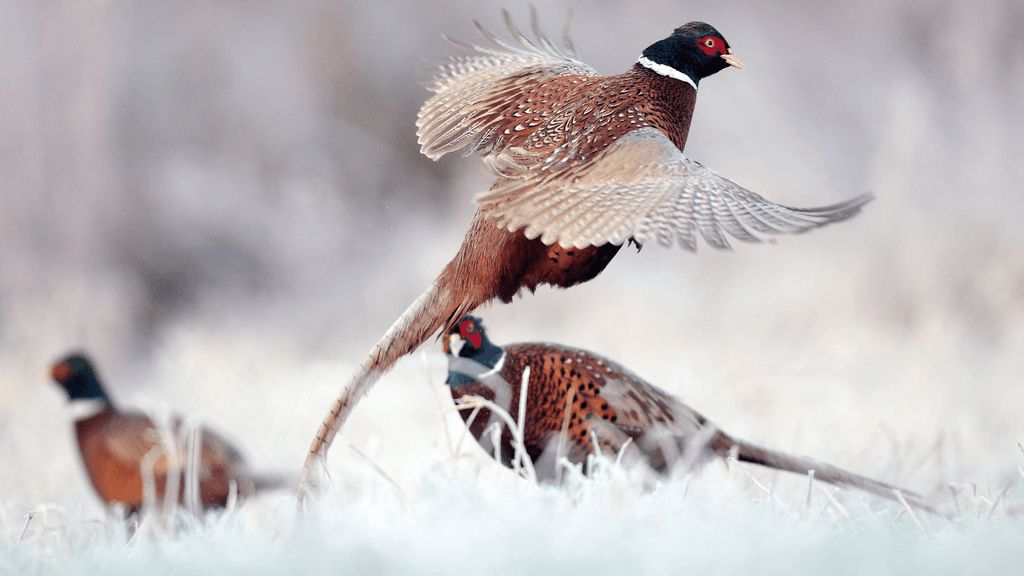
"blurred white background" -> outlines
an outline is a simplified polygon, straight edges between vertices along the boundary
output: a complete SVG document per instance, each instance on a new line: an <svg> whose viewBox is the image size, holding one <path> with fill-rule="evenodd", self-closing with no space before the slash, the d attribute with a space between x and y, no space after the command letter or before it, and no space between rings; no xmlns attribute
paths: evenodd
<svg viewBox="0 0 1024 576"><path fill-rule="evenodd" d="M79 465L71 424L75 416L45 370L70 348L89 351L116 402L193 414L240 443L257 467L297 472L316 427L340 388L384 331L454 255L473 213L470 197L489 185L477 159L454 156L434 163L419 154L413 122L428 93L420 84L438 59L456 51L440 35L478 42L470 18L503 33L498 3L484 0L431 2L53 1L0 1L0 501L53 502L102 513ZM746 65L703 81L686 154L772 200L798 206L829 204L871 190L878 196L854 221L766 245L738 245L733 253L624 248L600 278L566 292L543 288L511 305L480 310L493 341L549 340L590 349L614 359L683 399L730 431L930 493L951 483L1002 486L1022 462L1024 387L1024 124L1024 4L1018 0L913 0L846 3L634 0L573 3L573 29L585 61L604 74L625 71L643 48L689 20L706 20L722 32ZM338 470L361 465L346 446L353 443L405 486L414 486L424 458L446 456L445 413L435 399L445 374L439 345L404 360L361 404L331 453ZM569 4L538 6L548 34L558 38ZM529 24L526 4L505 4L524 28Z"/></svg>

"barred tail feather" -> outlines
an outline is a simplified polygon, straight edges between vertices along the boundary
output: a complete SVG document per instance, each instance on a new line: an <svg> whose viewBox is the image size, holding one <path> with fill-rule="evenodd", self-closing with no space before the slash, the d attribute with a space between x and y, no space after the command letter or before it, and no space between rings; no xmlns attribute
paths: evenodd
<svg viewBox="0 0 1024 576"><path fill-rule="evenodd" d="M921 495L870 479L806 457L791 454L747 440L731 437L738 450L738 460L777 469L805 475L814 469L814 479L840 486L854 488L902 504L900 494L909 506L937 515L938 511L931 505L925 502Z"/></svg>
<svg viewBox="0 0 1024 576"><path fill-rule="evenodd" d="M398 319L378 342L334 403L318 430L308 453L298 486L298 495L301 503L307 495L315 493L319 484L321 466L335 437L360 399L365 396L378 379L403 356L411 352L424 342L448 320L451 313L446 313L445 302L452 299L443 297L437 280Z"/></svg>

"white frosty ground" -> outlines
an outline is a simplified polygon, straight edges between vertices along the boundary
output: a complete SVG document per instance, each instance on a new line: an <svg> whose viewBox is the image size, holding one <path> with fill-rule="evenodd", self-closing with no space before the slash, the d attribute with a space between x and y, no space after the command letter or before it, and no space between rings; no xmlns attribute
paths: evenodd
<svg viewBox="0 0 1024 576"><path fill-rule="evenodd" d="M645 490L639 477L609 466L594 479L574 478L566 488L536 487L494 465L469 442L452 458L462 430L438 382L443 373L443 357L433 354L405 361L371 395L352 422L354 429L335 446L329 468L334 481L307 513L301 515L290 492L270 494L244 502L235 510L207 515L205 519L149 517L129 544L124 524L103 513L81 476L68 433L42 420L36 427L4 436L5 449L19 449L24 473L38 475L37 465L70 484L61 504L6 502L2 510L0 572L14 574L347 574L388 573L392 574L679 573L791 574L795 573L938 574L1016 574L1024 564L1024 526L1014 489L992 510L999 489L982 484L976 496L968 485L958 498L959 511L939 493L940 504L955 518L912 517L895 504L815 483L807 506L807 479L747 466L711 464L700 475L672 478ZM410 434L400 455L384 453L374 446L387 442L388 410L400 410L403 398L418 405L424 422L445 419L448 428L415 422L397 423L406 432L420 427L422 434ZM323 377L345 367L324 365L309 369L300 383L315 396L331 394ZM393 483L351 451L347 442L358 444L386 468L400 471ZM59 447L53 460L23 451L29 439ZM24 476L5 487L29 492L36 480ZM272 434L286 445L299 441L302 432ZM32 407L53 414L54 393ZM289 414L286 391L270 401ZM258 460L277 459L275 446L267 446ZM927 490L929 478L917 478L911 488ZM28 510L35 513L25 529ZM277 460L298 459L298 453Z"/></svg>
<svg viewBox="0 0 1024 576"><path fill-rule="evenodd" d="M286 573L499 574L572 573L605 574L690 572L756 574L828 573L1015 574L1024 563L1022 521L998 514L977 521L971 514L950 522L932 518L922 530L905 514L894 520L897 507L847 494L842 505L850 516L844 516L818 491L809 510L792 492L771 500L751 489L743 474L730 479L714 474L694 481L673 480L645 493L621 474L579 483L566 490L534 487L507 479L486 481L464 468L454 475L441 463L426 461L415 493L405 501L391 486L374 477L346 474L307 515L298 515L291 496L270 497L247 503L238 510L208 516L204 522L183 521L177 531L160 530L153 518L127 546L120 522L89 520L72 511L54 511L37 517L20 543L16 543L21 510L9 503L4 511L5 545L0 567L5 573L72 574Z"/></svg>

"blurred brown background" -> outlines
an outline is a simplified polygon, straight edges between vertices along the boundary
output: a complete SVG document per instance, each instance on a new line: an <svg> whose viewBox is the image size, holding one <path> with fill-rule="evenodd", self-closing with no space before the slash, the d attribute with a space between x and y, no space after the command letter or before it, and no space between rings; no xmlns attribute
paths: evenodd
<svg viewBox="0 0 1024 576"><path fill-rule="evenodd" d="M351 372L385 330L453 256L472 215L471 196L488 185L478 160L447 157L434 164L418 153L414 122L433 63L456 50L439 35L477 42L470 18L503 33L498 2L48 1L0 2L0 499L91 503L76 459L67 404L43 372L55 358L74 347L91 352L116 401L199 415L241 442L259 465L297 471L316 425ZM721 30L746 65L703 81L686 154L775 201L801 206L831 203L870 190L878 197L859 218L842 225L728 253L625 248L599 279L566 292L544 289L513 304L481 310L494 341L552 340L602 352L691 403L728 430L927 490L947 482L997 482L1016 474L1024 425L1024 140L1024 4L1018 0L857 2L842 6L794 1L690 3L650 1L572 3L574 32L585 61L603 74L626 70L644 47L691 19L705 20ZM351 442L399 478L414 478L423 455L444 457L442 414L426 381L442 382L444 361L434 346L424 368L418 355L405 361L369 395L331 456L344 464ZM559 37L569 4L538 6L549 36ZM526 4L505 4L524 28L529 26Z"/></svg>

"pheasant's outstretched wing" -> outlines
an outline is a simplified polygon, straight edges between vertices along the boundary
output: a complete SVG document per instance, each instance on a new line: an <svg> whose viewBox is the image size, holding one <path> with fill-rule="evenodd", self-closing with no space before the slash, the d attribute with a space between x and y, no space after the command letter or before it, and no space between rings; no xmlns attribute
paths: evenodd
<svg viewBox="0 0 1024 576"><path fill-rule="evenodd" d="M512 231L524 228L527 238L540 237L545 244L559 243L564 247L582 248L607 243L620 244L631 237L642 243L652 240L669 247L675 241L688 250L696 250L698 232L714 248L729 249L725 233L745 242L761 242L756 234L798 233L853 217L874 196L869 193L835 205L808 209L792 208L771 202L685 156L659 129L648 127L626 133L588 162L574 162L569 149L565 158L549 152L538 154L512 147L486 161L499 178L491 189L475 199L499 225Z"/></svg>
<svg viewBox="0 0 1024 576"><path fill-rule="evenodd" d="M470 54L451 57L426 86L436 94L425 103L419 112L417 136L423 153L434 160L451 151L467 147L466 154L478 153L486 155L500 151L515 140L509 137L521 122L529 122L530 111L523 108L509 109L510 103L519 101L525 84L535 85L545 80L561 76L594 76L597 72L579 60L567 30L565 52L556 47L541 30L535 10L531 9L532 26L536 41L529 39L516 27L507 11L503 11L505 22L516 43L505 41L488 31L475 21L478 31L495 46L478 46L450 40Z"/></svg>

